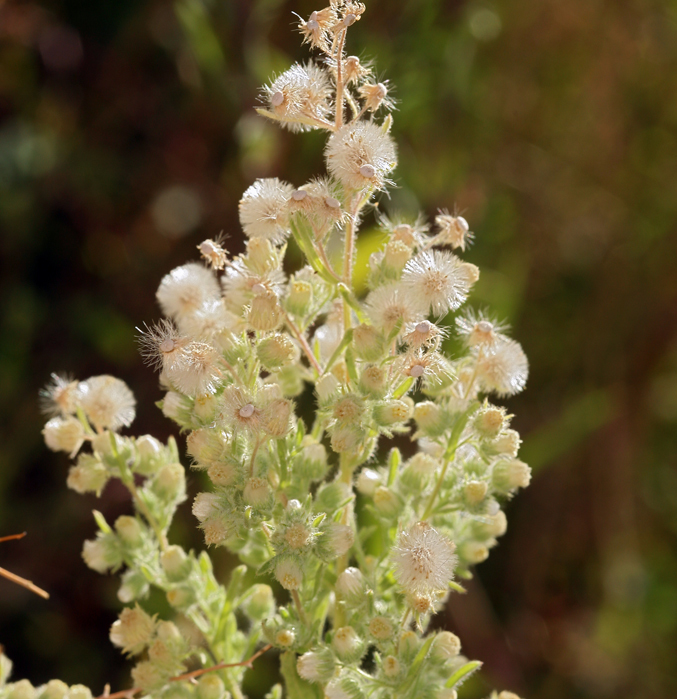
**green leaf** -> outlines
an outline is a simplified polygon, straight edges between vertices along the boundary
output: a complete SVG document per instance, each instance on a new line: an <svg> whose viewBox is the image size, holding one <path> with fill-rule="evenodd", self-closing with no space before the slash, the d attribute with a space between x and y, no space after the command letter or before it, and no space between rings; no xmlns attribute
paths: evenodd
<svg viewBox="0 0 677 699"><path fill-rule="evenodd" d="M327 364L324 369L325 374L330 370L333 365L338 359L346 348L351 343L353 335L353 329L351 328L345 332L341 341L331 356Z"/></svg>
<svg viewBox="0 0 677 699"><path fill-rule="evenodd" d="M445 684L445 688L457 688L475 672L481 668L483 663L480 661L471 661L460 668L455 672L452 675Z"/></svg>
<svg viewBox="0 0 677 699"><path fill-rule="evenodd" d="M108 524L103 514L97 510L93 510L93 515L97 525L103 534L112 534L112 529Z"/></svg>

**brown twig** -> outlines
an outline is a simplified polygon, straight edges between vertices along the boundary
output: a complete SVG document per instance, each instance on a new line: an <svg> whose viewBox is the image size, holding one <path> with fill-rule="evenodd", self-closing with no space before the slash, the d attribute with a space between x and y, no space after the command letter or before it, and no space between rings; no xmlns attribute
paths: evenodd
<svg viewBox="0 0 677 699"><path fill-rule="evenodd" d="M45 599L49 599L49 595L47 592L35 585L30 581L3 568L0 568L0 576L4 577L9 580L31 591ZM0 542L2 542L21 539L26 536L26 532L0 537Z"/></svg>
<svg viewBox="0 0 677 699"><path fill-rule="evenodd" d="M174 677L168 681L176 682L195 678L210 672L236 667L246 667L251 669L253 662L273 647L270 643L262 648L246 660L236 663L221 663L207 668L203 668ZM131 698L143 688L133 688L121 691L111 694L106 691L110 689L107 684L103 694L96 699L118 699Z"/></svg>

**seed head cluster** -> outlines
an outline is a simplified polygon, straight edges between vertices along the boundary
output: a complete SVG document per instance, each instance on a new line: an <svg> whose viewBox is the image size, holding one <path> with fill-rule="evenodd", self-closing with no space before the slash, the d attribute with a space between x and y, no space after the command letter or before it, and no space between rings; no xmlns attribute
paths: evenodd
<svg viewBox="0 0 677 699"><path fill-rule="evenodd" d="M135 397L123 381L107 375L81 381L55 374L42 394L46 445L75 459L66 482L75 492L104 495L111 479L128 489L134 511L110 524L96 511L97 534L83 545L83 560L92 571L120 574L119 600L126 606L109 632L112 642L136 660L131 681L145 696L214 699L240 695L243 675L258 644L281 651L282 675L295 683L313 683L312 694L333 699L450 698L476 665L462 657L457 636L428 626L460 578L469 578L507 529L503 503L531 481L530 467L519 458L520 436L510 426L511 414L491 400L516 394L526 386L529 365L520 344L508 336L506 324L467 303L480 272L465 256L473 237L466 218L440 210L431 226L422 213L389 211L383 194L391 185L398 154L391 133L392 86L346 49L348 31L365 14L364 4L350 0L331 0L330 5L298 20L298 31L316 56L277 75L262 89L260 115L294 132L324 131L326 172L294 184L272 176L255 180L242 195L238 217L247 242L243 253L231 255L219 236L198 243L194 259L161 278L156 296L163 318L138 330L142 358L159 373L162 412L186 435L188 458L204 477L188 479L175 441L125 435L135 416ZM360 224L377 205L382 245L370 255L364 297L352 285ZM207 550L197 554L169 541L170 524L187 491ZM5 680L6 659L0 655L0 699L52 697L52 693ZM222 547L241 560L226 584L214 575L209 552ZM226 664L228 689L217 672L186 672ZM150 593L165 619L143 610ZM67 688L70 699L92 699L87 695Z"/></svg>

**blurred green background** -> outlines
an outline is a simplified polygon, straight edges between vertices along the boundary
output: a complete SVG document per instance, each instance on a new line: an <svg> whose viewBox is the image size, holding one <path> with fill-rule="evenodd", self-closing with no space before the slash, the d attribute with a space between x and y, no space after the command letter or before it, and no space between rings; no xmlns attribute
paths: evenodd
<svg viewBox="0 0 677 699"><path fill-rule="evenodd" d="M478 571L467 596L454 598L439 621L462 637L466 654L486 663L464 696L484 697L491 687L509 688L530 699L599 698L666 699L677 696L677 8L675 0L369 0L367 13L351 31L349 51L375 59L378 76L390 79L398 102L394 128L400 151L397 184L382 207L431 217L443 206L464 213L477 237L466 258L483 268L474 300L508 319L532 363L527 391L507 403L525 440L522 457L534 467L534 481L508 506L509 532ZM48 603L0 578L0 641L15 662L16 675L40 683L52 677L116 690L128 685L129 666L109 644L106 633L118 610L115 581L88 570L79 558L82 540L93 535L92 507L112 518L128 509L124 492L109 486L102 502L66 490L67 457L47 452L41 441L37 392L55 369L81 377L110 372L128 381L140 403L134 434L170 435L172 428L152 403L161 396L154 376L137 355L134 327L159 316L153 297L162 274L196 255L195 244L224 230L231 250L241 249L236 202L255 176L280 176L298 185L322 169L320 134L293 136L258 118L253 110L260 83L306 55L293 28L295 10L304 16L321 7L306 0L120 0L0 1L0 432L0 535L28 530L25 540L0 544L0 565L33 580L53 594ZM186 504L173 532L180 544L202 548ZM249 683L252 697L269 674L260 671ZM218 552L218 566L224 575L232 561ZM201 486L191 475L191 494Z"/></svg>

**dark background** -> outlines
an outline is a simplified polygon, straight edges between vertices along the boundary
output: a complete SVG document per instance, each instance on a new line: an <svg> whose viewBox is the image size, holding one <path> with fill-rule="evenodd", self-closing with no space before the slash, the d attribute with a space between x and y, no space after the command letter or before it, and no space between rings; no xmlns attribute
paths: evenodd
<svg viewBox="0 0 677 699"><path fill-rule="evenodd" d="M454 598L443 621L461 636L466 654L486 662L481 676L467 685L466 697L484 697L492 686L510 688L531 699L598 698L668 699L677 695L677 343L677 3L642 0L501 0L494 1L369 0L366 15L350 32L349 51L375 59L378 75L391 80L398 101L394 128L400 154L396 188L381 205L431 217L443 206L464 213L478 239L465 257L483 270L473 301L508 319L532 363L527 391L507 403L525 440L522 457L534 468L533 485L508 506L509 532L479 570L467 596ZM291 136L253 114L258 87L274 73L307 56L292 28L294 10L305 16L319 7L305 0L179 0L175 3L140 0L0 1L0 431L0 535L28 530L26 540L0 544L0 565L35 581L53 594L46 602L0 578L0 639L15 662L16 678L28 676L36 685L52 677L116 690L128 685L128 666L106 638L117 612L116 579L91 572L80 560L81 541L95 532L90 509L101 508L111 519L128 509L124 493L110 486L101 501L66 490L67 457L46 451L36 394L54 369L81 377L110 372L129 382L140 403L133 431L165 438L173 429L152 403L160 397L155 377L137 355L134 326L159 317L153 295L163 274L196 255L195 244L224 230L231 250L242 247L236 211L240 195L256 176L280 176L298 185L322 170L322 135ZM202 548L186 504L172 534L179 543ZM224 577L231 561L218 552L218 568ZM374 237L366 234L362 262ZM191 475L191 494L201 487Z"/></svg>

